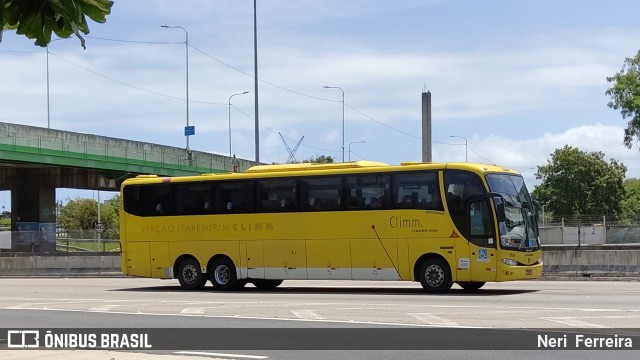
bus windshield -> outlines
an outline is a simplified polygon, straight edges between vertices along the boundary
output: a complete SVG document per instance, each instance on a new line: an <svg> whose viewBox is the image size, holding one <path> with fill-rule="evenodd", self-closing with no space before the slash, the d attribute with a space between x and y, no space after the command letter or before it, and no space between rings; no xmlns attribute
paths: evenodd
<svg viewBox="0 0 640 360"><path fill-rule="evenodd" d="M513 249L520 249L531 250L539 248L538 235L538 228L535 213L535 208L528 191L524 183L522 176L509 174L488 174L486 177L491 192L501 194L503 199L506 217L505 222L499 223L501 243L502 248Z"/></svg>

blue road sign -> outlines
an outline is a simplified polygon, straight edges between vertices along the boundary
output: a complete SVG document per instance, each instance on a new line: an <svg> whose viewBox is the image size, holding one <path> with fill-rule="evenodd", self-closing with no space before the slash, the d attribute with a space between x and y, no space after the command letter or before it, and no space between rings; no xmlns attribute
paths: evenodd
<svg viewBox="0 0 640 360"><path fill-rule="evenodd" d="M195 135L195 126L185 126L185 136L188 136Z"/></svg>

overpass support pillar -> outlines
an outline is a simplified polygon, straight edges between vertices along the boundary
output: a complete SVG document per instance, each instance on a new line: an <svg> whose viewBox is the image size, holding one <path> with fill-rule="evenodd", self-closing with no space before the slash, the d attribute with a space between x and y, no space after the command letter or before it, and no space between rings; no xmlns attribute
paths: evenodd
<svg viewBox="0 0 640 360"><path fill-rule="evenodd" d="M19 175L11 188L12 216L12 228L14 232L12 238L12 251L49 252L55 252L56 246L56 212L55 187L49 178L23 172L24 177Z"/></svg>

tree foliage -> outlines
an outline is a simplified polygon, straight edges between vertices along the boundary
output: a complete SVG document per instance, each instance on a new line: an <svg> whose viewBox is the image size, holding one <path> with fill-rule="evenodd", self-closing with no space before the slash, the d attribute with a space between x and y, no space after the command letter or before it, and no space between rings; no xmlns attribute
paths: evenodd
<svg viewBox="0 0 640 360"><path fill-rule="evenodd" d="M543 182L532 191L536 199L545 205L547 209L555 214L562 215L621 214L621 202L625 193L623 182L627 167L611 158L608 164L604 159L604 152L584 152L570 146L566 146L551 153L551 159L547 160L547 165L539 166L535 177Z"/></svg>
<svg viewBox="0 0 640 360"><path fill-rule="evenodd" d="M301 161L303 162L318 163L333 163L336 161L335 160L332 156L328 155L321 155L317 156L311 157L309 159L305 160Z"/></svg>
<svg viewBox="0 0 640 360"><path fill-rule="evenodd" d="M624 137L624 143L628 148L632 148L632 142L635 138L640 140L640 50L634 57L627 57L620 72L611 77L607 77L608 82L613 83L612 87L606 91L606 95L611 96L611 100L607 105L614 110L620 110L623 119L629 119Z"/></svg>
<svg viewBox="0 0 640 360"><path fill-rule="evenodd" d="M0 16L3 26L3 30L15 30L18 35L24 35L30 39L36 39L35 44L44 47L48 45L51 40L52 32L61 38L67 38L74 34L81 40L81 47L85 48L85 41L81 34L89 34L89 29L86 18L87 17L98 23L106 22L106 16L110 14L113 1L105 0L0 0ZM0 42L2 39L2 32L0 32Z"/></svg>
<svg viewBox="0 0 640 360"><path fill-rule="evenodd" d="M625 196L621 203L622 212L624 219L632 223L637 223L640 219L640 179L634 178L624 180Z"/></svg>
<svg viewBox="0 0 640 360"><path fill-rule="evenodd" d="M93 199L79 199L71 200L61 208L58 221L61 226L67 230L86 230L93 229L98 218L97 209L98 202ZM117 196L101 204L100 211L100 222L105 225L104 238L119 239L119 196Z"/></svg>

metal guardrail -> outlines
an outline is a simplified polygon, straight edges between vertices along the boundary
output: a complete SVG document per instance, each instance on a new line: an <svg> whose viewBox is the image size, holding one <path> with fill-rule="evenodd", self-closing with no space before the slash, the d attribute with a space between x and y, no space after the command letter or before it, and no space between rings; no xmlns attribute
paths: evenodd
<svg viewBox="0 0 640 360"><path fill-rule="evenodd" d="M539 212L540 218L539 223L540 227L552 227L575 226L596 226L619 227L640 227L640 219L629 218L619 214L601 215L558 215L548 214L544 215Z"/></svg>
<svg viewBox="0 0 640 360"><path fill-rule="evenodd" d="M96 237L92 238L64 236L55 238L50 240L42 237L42 233L37 231L21 231L17 232L3 231L0 234L0 239L2 246L0 248L0 254L8 254L25 253L41 255L56 254L56 255L67 254L79 255L111 253L120 253L120 241L117 239L103 239Z"/></svg>

